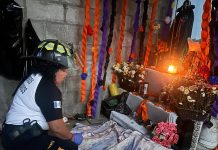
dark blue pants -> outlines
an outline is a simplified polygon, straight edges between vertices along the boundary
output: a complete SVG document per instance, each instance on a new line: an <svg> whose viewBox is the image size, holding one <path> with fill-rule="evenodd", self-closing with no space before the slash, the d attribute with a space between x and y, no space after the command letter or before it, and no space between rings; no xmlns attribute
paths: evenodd
<svg viewBox="0 0 218 150"><path fill-rule="evenodd" d="M2 130L2 144L5 150L56 150L59 148L61 148L65 150L77 150L78 148L78 146L70 140L63 140L59 138L48 135L48 133L47 131L42 134L39 136L31 138L31 140L27 142L21 140L11 139L10 134L10 133L13 129L14 128L13 125L4 125L3 129Z"/></svg>

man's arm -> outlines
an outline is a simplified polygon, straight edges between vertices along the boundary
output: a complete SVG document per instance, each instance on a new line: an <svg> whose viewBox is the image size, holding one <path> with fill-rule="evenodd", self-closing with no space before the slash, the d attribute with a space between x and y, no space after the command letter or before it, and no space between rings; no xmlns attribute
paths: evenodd
<svg viewBox="0 0 218 150"><path fill-rule="evenodd" d="M63 119L58 119L56 120L55 120L48 122L49 128L51 129L49 129L51 132L53 136L66 140L71 140L73 139L73 135L74 134L70 133L69 129L65 126Z"/></svg>

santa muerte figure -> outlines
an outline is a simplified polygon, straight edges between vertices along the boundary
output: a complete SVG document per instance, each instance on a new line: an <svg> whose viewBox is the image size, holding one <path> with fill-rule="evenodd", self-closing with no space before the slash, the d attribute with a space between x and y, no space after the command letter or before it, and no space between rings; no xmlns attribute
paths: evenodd
<svg viewBox="0 0 218 150"><path fill-rule="evenodd" d="M170 49L170 51L171 55L175 56L178 58L182 58L182 56L186 53L188 45L187 42L187 38L190 37L191 37L192 30L194 19L194 14L193 9L196 7L193 5L190 4L192 3L188 0L185 0L182 6L175 11L179 13L176 16L170 29L170 34L168 41L168 46Z"/></svg>

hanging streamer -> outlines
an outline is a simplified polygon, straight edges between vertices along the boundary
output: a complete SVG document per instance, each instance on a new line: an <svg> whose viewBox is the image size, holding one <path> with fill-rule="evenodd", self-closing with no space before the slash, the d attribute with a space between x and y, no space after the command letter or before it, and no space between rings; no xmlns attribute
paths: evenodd
<svg viewBox="0 0 218 150"><path fill-rule="evenodd" d="M209 61L208 57L209 53L209 26L210 18L211 4L211 0L206 0L203 7L202 21L201 28L202 26L201 37L201 49L203 60L204 65L208 65Z"/></svg>
<svg viewBox="0 0 218 150"><path fill-rule="evenodd" d="M85 11L85 22L83 27L82 40L82 61L84 65L82 69L81 80L81 102L85 102L84 101L86 97L86 80L87 76L86 69L86 53L87 37L87 27L89 26L90 16L90 0L86 0Z"/></svg>
<svg viewBox="0 0 218 150"><path fill-rule="evenodd" d="M120 36L118 45L117 56L117 63L121 63L122 57L122 45L124 37L125 22L126 12L127 8L128 0L123 0L122 12L121 16L120 29ZM116 81L116 76L113 72L112 77L112 82L115 83Z"/></svg>
<svg viewBox="0 0 218 150"><path fill-rule="evenodd" d="M104 61L104 56L105 58L104 53L106 52L104 52L106 47L107 33L107 27L108 11L108 0L104 0L103 5L103 20L102 27L103 31L102 36L102 42L100 52L98 68L97 83L95 89L94 98L94 102L92 106L92 116L94 116L95 118L96 112L97 101L98 99L100 87L102 83L102 79L101 78L103 65Z"/></svg>
<svg viewBox="0 0 218 150"><path fill-rule="evenodd" d="M89 100L87 104L86 114L89 118L90 117L92 116L91 105L91 104L94 99L94 94L96 82L96 66L98 54L98 36L99 24L100 8L100 0L95 0L95 18L94 18L95 20L94 25L93 38L94 42L93 40L92 57L92 69L91 82L91 86L90 91Z"/></svg>
<svg viewBox="0 0 218 150"><path fill-rule="evenodd" d="M134 29L133 33L133 37L132 41L131 50L129 58L129 62L132 62L133 61L135 57L135 53L136 39L136 34L138 30L139 22L140 8L141 0L137 0L136 3L137 3L137 7L135 15L134 23L133 28Z"/></svg>
<svg viewBox="0 0 218 150"><path fill-rule="evenodd" d="M116 3L117 1L115 0L110 1L113 3L111 3L112 7L112 12L110 18L110 29L109 33L108 38L106 49L106 59L104 69L103 83L104 89L105 91L105 84L107 73L107 69L109 64L111 51L112 51L111 45L113 37L114 22L116 14Z"/></svg>
<svg viewBox="0 0 218 150"><path fill-rule="evenodd" d="M144 56L144 40L145 36L146 22L148 17L147 12L148 12L148 8L149 0L145 0L143 6L144 7L143 14L142 23L140 27L140 33L141 31L140 36L140 46L139 55L138 60L139 58L139 64L142 64L143 62L143 57L140 56Z"/></svg>
<svg viewBox="0 0 218 150"><path fill-rule="evenodd" d="M144 61L144 66L147 66L148 64L148 59L150 54L152 42L153 34L153 28L155 19L157 4L158 4L158 0L154 0L153 7L152 5L151 19L149 29L149 34L146 46L146 51Z"/></svg>
<svg viewBox="0 0 218 150"><path fill-rule="evenodd" d="M215 69L218 65L218 44L216 44L218 40L218 28L216 24L217 24L217 22L218 16L216 12L218 11L218 4L217 0L213 0L212 3L211 15L210 30L210 48L209 53L211 54L209 54L212 66L211 64L212 69L211 67L211 72L212 74L210 75L215 75L214 73ZM216 76L218 75L216 72Z"/></svg>

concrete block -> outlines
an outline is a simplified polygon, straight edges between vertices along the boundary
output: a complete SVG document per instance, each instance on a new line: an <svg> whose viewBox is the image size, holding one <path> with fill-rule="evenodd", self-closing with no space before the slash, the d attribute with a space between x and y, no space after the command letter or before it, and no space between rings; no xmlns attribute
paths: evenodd
<svg viewBox="0 0 218 150"><path fill-rule="evenodd" d="M84 16L85 10L84 8L74 7L68 7L66 15L66 20L67 22L72 24L83 25L84 21Z"/></svg>
<svg viewBox="0 0 218 150"><path fill-rule="evenodd" d="M78 89L78 90L65 93L64 95L63 93L63 114L68 117L78 113L85 113L86 109L86 102L82 103L81 104L80 98L81 100L80 95L80 89Z"/></svg>
<svg viewBox="0 0 218 150"><path fill-rule="evenodd" d="M82 4L80 0L62 0L64 2L62 3L66 3L74 6L81 6Z"/></svg>
<svg viewBox="0 0 218 150"><path fill-rule="evenodd" d="M128 1L127 10L126 14L130 16L133 16L134 17L137 6L137 2L136 4L135 0L131 1Z"/></svg>
<svg viewBox="0 0 218 150"><path fill-rule="evenodd" d="M128 32L124 32L124 35L123 46L127 46L131 47L132 39L132 34Z"/></svg>
<svg viewBox="0 0 218 150"><path fill-rule="evenodd" d="M123 30L127 31L131 31L133 28L133 21L134 21L132 16L125 16L125 29ZM115 19L115 24L117 24L119 30L120 30L121 20L121 15L117 15Z"/></svg>
<svg viewBox="0 0 218 150"><path fill-rule="evenodd" d="M0 76L0 103L1 103L0 108L1 112L0 110L0 124L4 122L5 118L5 114L7 113L9 106L10 108L10 104L12 101L12 95L19 82L14 80L9 80L4 77Z"/></svg>
<svg viewBox="0 0 218 150"><path fill-rule="evenodd" d="M133 27L134 19L132 16L126 16L125 19L125 31L133 31Z"/></svg>
<svg viewBox="0 0 218 150"><path fill-rule="evenodd" d="M45 31L46 23L44 22L37 21L31 20L33 27L40 40L44 40L45 38L45 34L46 36Z"/></svg>
<svg viewBox="0 0 218 150"><path fill-rule="evenodd" d="M122 48L122 60L127 62L129 58L131 47L129 46L130 47L124 46Z"/></svg>
<svg viewBox="0 0 218 150"><path fill-rule="evenodd" d="M20 5L20 6L24 7L24 0L16 0L14 1Z"/></svg>
<svg viewBox="0 0 218 150"><path fill-rule="evenodd" d="M95 8L95 0L91 1L90 8L93 8L94 9ZM102 4L101 6L103 6ZM100 0L102 2L102 1ZM104 8L102 7L102 8ZM85 4L85 3L84 3ZM84 5L85 6L85 5Z"/></svg>
<svg viewBox="0 0 218 150"><path fill-rule="evenodd" d="M63 22L64 20L64 10L63 5L49 3L46 1L28 0L26 1L27 11L27 18L38 20L46 20L50 21Z"/></svg>
<svg viewBox="0 0 218 150"><path fill-rule="evenodd" d="M79 43L80 41L81 36L81 32L82 28L79 26L75 26L63 24L57 24L50 22L49 21L46 25L46 38L56 38L65 42L70 43Z"/></svg>
<svg viewBox="0 0 218 150"><path fill-rule="evenodd" d="M95 9L95 0L91 0L90 3L90 7L91 9ZM82 0L82 4L81 2L83 8L85 8L86 2L83 0ZM103 9L103 4L103 0L100 0L100 4L102 7L99 9Z"/></svg>

